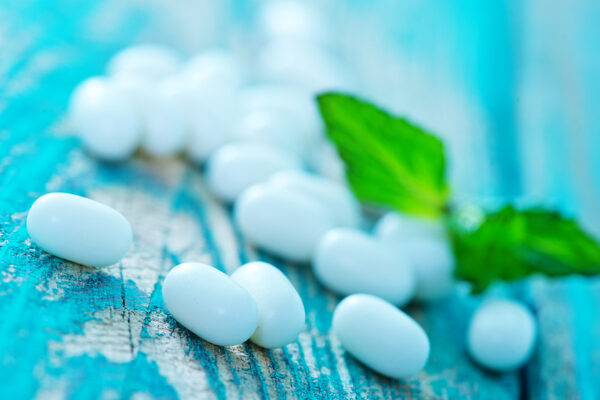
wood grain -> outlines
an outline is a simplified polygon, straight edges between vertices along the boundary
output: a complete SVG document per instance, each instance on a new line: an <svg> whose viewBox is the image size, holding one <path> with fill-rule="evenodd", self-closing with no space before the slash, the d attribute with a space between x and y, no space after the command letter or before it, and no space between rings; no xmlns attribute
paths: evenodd
<svg viewBox="0 0 600 400"><path fill-rule="evenodd" d="M219 398L386 398L401 397L454 398L487 398L479 389L484 386L494 398L514 398L519 389L517 375L487 376L468 361L461 346L466 314L473 304L469 299L457 295L442 304L428 307L414 307L409 310L432 335L433 351L427 370L410 381L394 381L376 375L345 354L336 339L330 333L331 313L338 299L317 284L308 265L291 265L257 252L246 244L231 223L230 211L208 196L199 171L180 160L157 163L139 159L117 166L98 163L74 147L56 173L48 178L46 190L76 192L110 205L124 214L134 228L134 246L120 264L101 269L87 268L57 259L40 251L28 240L23 224L25 212L13 213L14 231L2 249L3 270L7 272L4 284L3 311L13 317L4 323L5 333L15 335L10 344L3 342L4 349L14 353L22 345L18 371L22 385L13 386L16 395L27 388L32 395L62 398L104 394L114 391L124 398L141 392L157 398L167 396ZM269 261L281 268L299 291L307 311L307 326L296 342L281 349L268 351L249 344L224 348L204 342L176 323L164 308L160 291L162 279L170 267L181 262L201 260L229 272L243 262L257 259ZM38 375L21 371L29 362Z"/></svg>

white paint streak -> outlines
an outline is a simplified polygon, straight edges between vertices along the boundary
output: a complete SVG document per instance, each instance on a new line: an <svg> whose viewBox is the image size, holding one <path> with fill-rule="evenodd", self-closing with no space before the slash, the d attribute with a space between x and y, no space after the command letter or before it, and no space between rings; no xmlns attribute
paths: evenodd
<svg viewBox="0 0 600 400"><path fill-rule="evenodd" d="M195 398L203 395L208 399L215 398L214 394L209 390L209 386L205 371L201 367L198 361L194 359L194 355L187 350L187 331L177 328L171 332L170 324L166 321L167 315L163 313L153 313L146 328L151 340L145 340L141 342L140 350L145 352L151 360L156 362L160 373L178 393L181 398Z"/></svg>
<svg viewBox="0 0 600 400"><path fill-rule="evenodd" d="M206 210L207 219L209 224L209 228L215 240L215 244L222 257L222 261L226 273L231 273L240 266L239 252L231 220L225 207L210 195L201 181L198 179L194 181L195 189L199 194L202 202Z"/></svg>
<svg viewBox="0 0 600 400"><path fill-rule="evenodd" d="M102 310L93 314L93 318L85 323L83 327L84 334L71 334L63 335L60 341L49 341L48 348L52 359L59 360L65 358L86 355L94 357L101 354L110 361L120 363L132 361L137 353L137 348L130 341L130 328L132 336L139 337L144 317L142 312L124 309L125 310Z"/></svg>

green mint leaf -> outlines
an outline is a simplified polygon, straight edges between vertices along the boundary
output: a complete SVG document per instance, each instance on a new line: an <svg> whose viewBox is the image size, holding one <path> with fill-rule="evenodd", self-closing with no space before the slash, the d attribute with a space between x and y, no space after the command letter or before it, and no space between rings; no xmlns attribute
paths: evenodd
<svg viewBox="0 0 600 400"><path fill-rule="evenodd" d="M559 213L538 208L517 211L512 205L508 205L498 211L485 215L479 225L471 229L464 229L457 223L450 223L456 259L455 277L472 282L472 293L481 293L492 283L498 280L513 281L538 273L551 277L559 277L573 274L592 275L600 273L600 244L592 237L580 228L576 221L562 217Z"/></svg>
<svg viewBox="0 0 600 400"><path fill-rule="evenodd" d="M346 165L346 175L352 190L359 199L370 204L387 206L406 213L435 218L444 212L449 194L445 173L446 164L443 144L439 139L401 118L394 116L363 100L340 93L326 93L316 97L329 136Z"/></svg>

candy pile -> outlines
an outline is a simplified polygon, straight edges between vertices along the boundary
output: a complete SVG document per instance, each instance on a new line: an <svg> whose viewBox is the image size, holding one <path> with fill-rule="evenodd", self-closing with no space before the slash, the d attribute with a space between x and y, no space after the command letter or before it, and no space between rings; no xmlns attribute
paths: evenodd
<svg viewBox="0 0 600 400"><path fill-rule="evenodd" d="M247 241L279 257L299 263L311 263L316 277L324 286L345 297L335 309L332 327L341 344L360 361L386 376L404 378L420 372L429 357L429 340L423 329L399 308L415 298L423 302L447 297L453 287L453 258L443 223L388 213L376 223L373 233L367 233L361 208L342 180L343 165L324 138L313 95L320 90L352 87L347 69L325 50L320 13L301 2L276 2L264 8L261 28L267 40L254 61L243 63L227 50L207 50L184 62L172 49L151 45L133 47L120 52L108 63L107 76L90 78L79 85L73 94L69 112L71 124L90 153L103 160L118 161L131 156L138 148L152 157L167 157L183 153L195 164L204 164L206 184L216 198L233 205L235 222ZM260 261L241 266L230 276L206 264L188 263L175 266L164 279L163 296L167 309L183 325L208 342L226 346L251 341L265 348L281 347L295 340L304 326L305 314L301 299L287 278L276 268ZM131 227L118 212L91 200L59 192L38 198L29 212L27 227L34 242L49 253L93 267L117 263L131 243ZM508 370L521 366L533 351L536 333L535 321L525 307L507 301L484 305L473 317L468 333L469 351L477 362L491 369Z"/></svg>
<svg viewBox="0 0 600 400"><path fill-rule="evenodd" d="M74 132L80 136L83 144L90 153L103 160L116 161L128 158L138 149L153 157L167 157L183 153L194 163L203 164L208 160L209 179L216 194L225 201L233 201L242 189L274 171L307 168L315 172L343 179L342 166L333 148L323 137L321 120L313 99L316 93L328 90L354 90L358 86L347 64L342 62L323 16L318 10L303 2L281 1L267 3L260 14L254 36L248 39L246 52L252 51L252 56L224 48L210 48L185 59L173 49L164 46L147 44L127 48L115 55L108 63L105 76L93 77L84 81L74 90L69 107L69 120ZM232 173L232 169L242 169L245 174L225 187L220 186L221 175ZM221 149L228 142L233 146Z"/></svg>

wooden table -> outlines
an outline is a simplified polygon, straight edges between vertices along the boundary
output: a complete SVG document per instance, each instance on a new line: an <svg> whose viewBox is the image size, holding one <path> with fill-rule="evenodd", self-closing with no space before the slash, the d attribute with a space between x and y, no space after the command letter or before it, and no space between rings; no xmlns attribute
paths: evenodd
<svg viewBox="0 0 600 400"><path fill-rule="evenodd" d="M431 338L431 357L424 371L410 380L390 380L377 375L346 354L330 331L331 315L339 299L316 282L309 266L289 264L249 247L231 221L231 210L210 197L204 185L201 170L182 159L155 162L139 155L123 164L105 164L87 156L75 138L64 133L63 117L71 90L81 79L101 72L111 53L138 35L139 27L133 24L113 26L112 36L102 42L87 34L91 18L106 18L106 8L67 2L28 4L0 6L0 312L0 398L9 399L217 398L338 399L430 398L435 399L600 399L600 282L576 278L554 281L538 279L508 290L529 304L535 312L540 330L537 350L531 362L518 372L499 375L484 372L470 361L464 350L466 324L471 313L480 300L459 289L448 299L433 304L408 306L407 311L421 323ZM307 312L306 326L297 341L281 349L268 351L249 344L224 348L208 344L177 324L164 307L160 287L168 268L185 261L203 261L229 272L248 260L267 260L284 270L300 293ZM47 255L30 242L25 225L28 208L37 197L49 191L63 191L87 196L112 206L124 214L134 229L134 244L121 263L107 268L91 269ZM64 18L54 18L55 7L65 13Z"/></svg>

